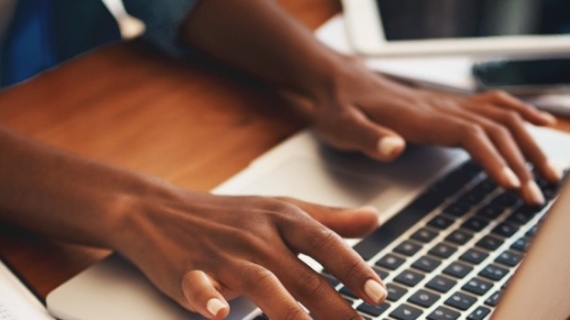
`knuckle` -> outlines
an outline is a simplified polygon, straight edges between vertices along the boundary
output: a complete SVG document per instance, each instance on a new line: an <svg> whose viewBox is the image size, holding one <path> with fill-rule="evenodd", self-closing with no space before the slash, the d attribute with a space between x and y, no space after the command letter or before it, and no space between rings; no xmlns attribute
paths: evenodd
<svg viewBox="0 0 570 320"><path fill-rule="evenodd" d="M340 236L330 229L323 226L318 226L314 232L310 235L309 241L310 245L315 248L321 248L325 249L338 244L341 240Z"/></svg>
<svg viewBox="0 0 570 320"><path fill-rule="evenodd" d="M513 111L506 111L503 116L503 122L512 126L521 125L523 122L522 116L518 113Z"/></svg>
<svg viewBox="0 0 570 320"><path fill-rule="evenodd" d="M348 279L355 278L359 278L364 274L363 267L363 262L358 259L350 259L347 263L347 267L345 273L345 277Z"/></svg>
<svg viewBox="0 0 570 320"><path fill-rule="evenodd" d="M490 95L491 96L499 100L505 100L510 98L511 96L506 92L502 90L494 90L489 93Z"/></svg>
<svg viewBox="0 0 570 320"><path fill-rule="evenodd" d="M300 272L297 278L297 284L302 286L304 292L310 296L320 296L320 293L325 289L324 282L321 277L311 272Z"/></svg>
<svg viewBox="0 0 570 320"><path fill-rule="evenodd" d="M496 137L504 137L510 135L509 130L505 127L501 125L497 124L492 124L488 125L486 130L489 134L490 135Z"/></svg>
<svg viewBox="0 0 570 320"><path fill-rule="evenodd" d="M269 290L273 285L278 280L275 274L269 270L259 266L252 269L252 277L249 279L247 286L254 287L265 292L269 291Z"/></svg>
<svg viewBox="0 0 570 320"><path fill-rule="evenodd" d="M469 139L480 138L484 133L485 135L484 130L481 126L477 124L473 124L469 123L470 124L465 124L461 129L462 134L465 138Z"/></svg>

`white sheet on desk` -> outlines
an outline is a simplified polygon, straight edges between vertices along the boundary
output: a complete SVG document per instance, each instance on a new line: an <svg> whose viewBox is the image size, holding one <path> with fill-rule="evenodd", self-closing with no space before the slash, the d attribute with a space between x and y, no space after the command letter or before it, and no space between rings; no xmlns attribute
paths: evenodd
<svg viewBox="0 0 570 320"><path fill-rule="evenodd" d="M47 311L36 298L16 277L0 260L0 320L26 320L30 319L39 320L55 320L48 313Z"/></svg>

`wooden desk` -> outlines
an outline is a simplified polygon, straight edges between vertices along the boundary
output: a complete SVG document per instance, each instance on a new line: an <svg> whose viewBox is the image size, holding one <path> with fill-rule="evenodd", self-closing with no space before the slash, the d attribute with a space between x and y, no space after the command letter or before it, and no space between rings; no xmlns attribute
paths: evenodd
<svg viewBox="0 0 570 320"><path fill-rule="evenodd" d="M0 123L37 139L86 156L159 176L187 188L198 190L209 190L247 166L249 162L306 125L302 118L288 111L286 104L256 83L235 75L228 76L226 70L205 67L190 63L182 67L175 61L150 53L134 43L113 45L82 56L28 82L0 93ZM108 251L58 243L5 227L0 229L0 252L43 297L54 288L108 254ZM314 29L341 9L337 0L281 0L286 9L308 26ZM570 122L566 121L562 125L570 132Z"/></svg>

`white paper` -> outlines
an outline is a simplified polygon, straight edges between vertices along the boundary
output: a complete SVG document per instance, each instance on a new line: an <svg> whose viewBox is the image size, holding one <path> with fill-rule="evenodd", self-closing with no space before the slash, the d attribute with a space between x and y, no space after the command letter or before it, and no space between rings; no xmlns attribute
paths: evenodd
<svg viewBox="0 0 570 320"><path fill-rule="evenodd" d="M37 299L0 260L0 320L54 320L54 318L50 316L48 312L44 307Z"/></svg>

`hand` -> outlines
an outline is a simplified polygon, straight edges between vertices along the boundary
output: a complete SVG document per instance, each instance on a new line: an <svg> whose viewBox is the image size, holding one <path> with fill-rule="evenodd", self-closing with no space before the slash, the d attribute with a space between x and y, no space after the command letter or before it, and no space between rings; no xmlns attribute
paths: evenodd
<svg viewBox="0 0 570 320"><path fill-rule="evenodd" d="M186 308L211 319L221 319L228 315L229 307L226 301L237 295L244 295L254 302L272 319L311 319L296 301L300 302L320 319L361 319L358 315L325 280L297 258L297 253L304 253L314 258L367 303L380 304L386 297L385 286L376 274L331 228L345 236L361 236L377 227L378 215L374 209L343 210L315 205L292 199L276 198L216 196L177 190L167 196L145 197L143 203L125 205L124 233L116 241L116 247L140 268L160 290Z"/></svg>
<svg viewBox="0 0 570 320"><path fill-rule="evenodd" d="M552 115L538 110L503 92L496 91L470 96L453 95L408 87L373 73L352 59L343 64L330 79L327 88L315 94L314 124L322 139L331 145L344 150L359 151L378 161L389 161L398 157L404 150L406 143L425 144L435 144L452 147L462 147L481 165L492 178L505 188L518 189L526 203L538 205L545 201L526 164L527 160L534 165L540 174L551 182L559 181L562 175L559 169L552 165L524 126L526 121L539 126L553 125L557 121Z"/></svg>

